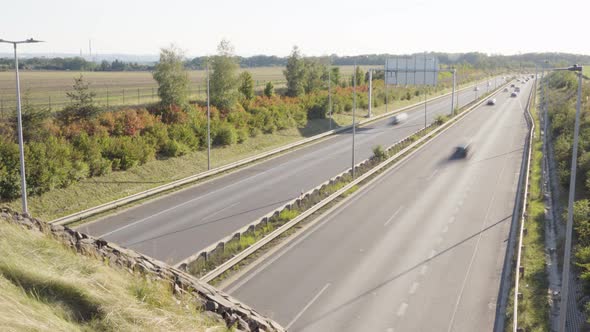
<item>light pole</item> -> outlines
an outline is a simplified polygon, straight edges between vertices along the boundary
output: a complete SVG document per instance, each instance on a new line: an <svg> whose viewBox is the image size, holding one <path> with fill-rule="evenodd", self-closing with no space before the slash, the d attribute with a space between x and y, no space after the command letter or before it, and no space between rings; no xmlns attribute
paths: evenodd
<svg viewBox="0 0 590 332"><path fill-rule="evenodd" d="M22 208L24 216L29 214L28 210L26 188L26 182L24 152L24 148L22 128L21 100L20 95L20 84L18 64L17 47L18 44L33 43L38 43L42 41L31 38L26 40L20 41L11 41L0 39L0 43L5 43L12 44L14 49L15 70L16 82L16 91L17 113L18 139L19 143L20 161L21 189Z"/></svg>
<svg viewBox="0 0 590 332"><path fill-rule="evenodd" d="M329 110L328 108L329 114L329 130L332 130L332 105L331 86L331 73L332 69L331 64L330 64L328 72L328 81L329 105L328 104Z"/></svg>
<svg viewBox="0 0 590 332"><path fill-rule="evenodd" d="M568 214L566 228L566 241L564 251L564 256L562 276L562 282L560 308L559 324L558 331L565 331L566 323L567 304L569 292L569 284L570 262L572 236L573 220L573 210L575 187L577 164L577 157L580 115L582 86L582 66L576 65L571 67L557 70L565 70L577 72L578 77L578 89L575 120L574 131L574 138L572 155L568 205Z"/></svg>
<svg viewBox="0 0 590 332"><path fill-rule="evenodd" d="M453 78L452 94L451 101L451 116L453 116L455 111L455 105L454 101L455 99L456 81L456 69L454 68L452 68Z"/></svg>
<svg viewBox="0 0 590 332"><path fill-rule="evenodd" d="M211 168L211 157L210 153L211 147L210 124L210 86L209 65L209 59L207 59L207 142L208 170L212 169Z"/></svg>
<svg viewBox="0 0 590 332"><path fill-rule="evenodd" d="M352 177L354 180L355 176L355 141L356 123L355 119L356 107L356 79L357 81L356 73L357 71L356 60L354 65L353 82L353 111L352 132Z"/></svg>

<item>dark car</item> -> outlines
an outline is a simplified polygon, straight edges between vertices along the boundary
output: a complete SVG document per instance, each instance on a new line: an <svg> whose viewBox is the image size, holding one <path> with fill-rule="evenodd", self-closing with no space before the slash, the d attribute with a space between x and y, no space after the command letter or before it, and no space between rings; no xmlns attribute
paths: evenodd
<svg viewBox="0 0 590 332"><path fill-rule="evenodd" d="M511 97L517 97L518 95L518 93L516 92L512 92L511 95Z"/></svg>
<svg viewBox="0 0 590 332"><path fill-rule="evenodd" d="M453 158L456 159L460 159L467 158L471 149L471 148L470 144L461 144L456 147L454 152L453 154Z"/></svg>

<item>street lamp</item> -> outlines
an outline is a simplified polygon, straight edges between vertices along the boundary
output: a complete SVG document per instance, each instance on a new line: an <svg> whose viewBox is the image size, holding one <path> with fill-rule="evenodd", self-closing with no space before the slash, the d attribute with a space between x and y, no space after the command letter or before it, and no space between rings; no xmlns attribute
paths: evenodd
<svg viewBox="0 0 590 332"><path fill-rule="evenodd" d="M28 215L27 197L26 190L25 165L24 154L24 148L22 128L21 102L20 93L20 84L18 64L17 47L18 44L33 43L38 43L43 41L36 40L31 38L26 40L20 41L12 41L0 39L0 43L5 43L12 44L14 49L15 70L16 78L17 123L20 158L21 191L22 201L22 209L24 215Z"/></svg>

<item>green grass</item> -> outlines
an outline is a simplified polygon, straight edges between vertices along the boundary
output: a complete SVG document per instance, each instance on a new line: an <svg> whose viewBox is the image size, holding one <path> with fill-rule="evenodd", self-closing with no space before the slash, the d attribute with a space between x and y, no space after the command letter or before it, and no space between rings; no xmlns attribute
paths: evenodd
<svg viewBox="0 0 590 332"><path fill-rule="evenodd" d="M47 235L27 230L0 220L0 314L0 330L9 331L203 331L212 326L219 326L221 331L225 330L225 323L205 318L196 307L194 299L182 296L173 296L169 285L132 274L126 271L114 269L97 260L77 254Z"/></svg>
<svg viewBox="0 0 590 332"><path fill-rule="evenodd" d="M590 65L585 65L583 68L583 74L588 77L590 77Z"/></svg>
<svg viewBox="0 0 590 332"><path fill-rule="evenodd" d="M518 317L518 327L522 327L527 331L550 331L549 321L548 284L548 278L545 266L544 224L545 220L544 212L545 208L543 194L541 190L542 180L542 143L540 133L540 126L537 112L532 112L535 123L535 135L531 162L530 185L530 196L525 225L528 234L523 238L523 244L525 248L522 253L521 264L525 271L524 276L520 281L519 292L523 293L523 298L519 300ZM506 330L511 330L512 324L512 309L508 309L509 317ZM510 303L509 308L513 308L513 290L510 294Z"/></svg>

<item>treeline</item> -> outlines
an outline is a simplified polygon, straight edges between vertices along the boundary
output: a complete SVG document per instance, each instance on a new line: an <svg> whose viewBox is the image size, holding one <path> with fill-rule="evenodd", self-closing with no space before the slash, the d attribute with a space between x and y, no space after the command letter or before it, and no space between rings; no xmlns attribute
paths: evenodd
<svg viewBox="0 0 590 332"><path fill-rule="evenodd" d="M207 145L207 109L205 101L190 101L188 92L189 86L188 73L184 64L184 56L177 48L161 49L160 60L154 69L153 76L158 84L158 94L161 101L148 107L107 111L94 102L95 95L81 76L74 81L73 91L67 94L71 102L62 110L53 114L47 109L32 106L25 97L23 105L23 126L28 189L30 195L38 195L56 188L63 188L85 178L104 175L113 171L126 170L155 159L170 158L205 149ZM261 94L255 94L252 76L248 71L239 72L239 64L230 42L222 41L218 48L218 54L209 58L211 97L211 139L213 146L221 147L242 143L261 134L272 134L279 130L306 126L309 119L328 117L329 104L328 86L331 85L332 114L347 113L353 109L353 82L356 86L358 109L368 108L367 74L358 67L355 82L342 78L337 67L332 67L317 60L303 57L296 47L289 57L284 73L288 86L284 93L278 93L269 81ZM0 118L0 201L15 199L20 193L19 157L16 133L16 115ZM423 90L415 87L398 87L385 91L383 80L374 77L374 91L373 106L380 106L387 100L392 103L420 96ZM465 68L459 74L463 83L481 77L481 72ZM450 87L450 73L441 73L440 82L431 92Z"/></svg>
<svg viewBox="0 0 590 332"><path fill-rule="evenodd" d="M548 107L550 119L555 161L557 165L557 174L560 183L564 188L563 192L567 192L569 186L576 105L578 84L576 76L570 72L557 72L550 75L546 78L548 99ZM583 102L580 126L578 158L577 162L576 193L574 209L574 241L575 267L583 283L586 297L590 294L590 117L590 104ZM583 88L583 101L590 95L590 83L584 81ZM586 317L590 317L590 302L585 302ZM567 215L562 217L565 221Z"/></svg>
<svg viewBox="0 0 590 332"><path fill-rule="evenodd" d="M110 61L103 60L102 62L98 63L87 60L81 57L62 58L60 57L55 58L35 57L36 58L19 59L19 69L24 70L55 70L59 71L63 70L80 71L146 71L154 69L154 65L146 64L140 64L136 62L126 62L118 60ZM14 58L0 58L0 71L14 70Z"/></svg>
<svg viewBox="0 0 590 332"><path fill-rule="evenodd" d="M532 68L536 67L540 70L543 66L554 67L575 64L590 64L590 56L564 53L528 53L516 55L489 55L477 52L458 53L430 52L426 54L438 57L441 64L445 66L469 66L481 69L507 69ZM121 61L120 60L96 62L88 61L81 57L65 58L40 58L22 59L18 68L30 70L72 70L95 71L150 71L154 69L154 64ZM333 54L328 56L318 57L306 57L309 59L331 64L335 66L353 65L355 64L363 66L383 66L386 59L397 55L387 54L375 54L352 56L340 56ZM285 57L261 55L256 55L249 57L236 56L235 59L241 68L266 67L278 66L283 67L287 65L289 57ZM195 70L203 69L207 59L204 55L190 59L183 59L185 68ZM13 69L13 58L0 58L0 71Z"/></svg>

